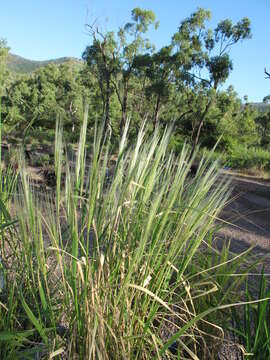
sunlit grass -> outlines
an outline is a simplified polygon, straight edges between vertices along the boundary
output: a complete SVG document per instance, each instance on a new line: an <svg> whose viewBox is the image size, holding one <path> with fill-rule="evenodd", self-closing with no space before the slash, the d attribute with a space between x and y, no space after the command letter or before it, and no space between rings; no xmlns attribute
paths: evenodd
<svg viewBox="0 0 270 360"><path fill-rule="evenodd" d="M53 194L36 192L28 180L23 159L19 160L20 170L17 195L13 197L13 211L17 224L11 224L6 230L3 226L9 217L7 201L5 206L6 217L1 219L1 247L5 285L0 295L0 357L5 359L43 357L47 358L114 359L185 358L198 359L209 352L223 337L223 329L211 314L232 300L233 291L240 282L228 280L237 267L240 257L230 260L226 246L219 258L211 248L212 238L216 228L216 220L230 193L228 180L220 178L218 163L203 157L194 178L190 176L189 149L185 146L178 157L168 151L171 132L168 128L161 136L157 130L150 138L142 126L134 146L129 146L127 140L128 124L121 139L117 156L111 161L110 140L103 129L96 129L93 143L87 144L87 114L86 110L77 152L75 167L65 153L61 125L56 124L55 163L56 185ZM227 277L221 276L227 264ZM90 153L85 152L90 144Z"/></svg>

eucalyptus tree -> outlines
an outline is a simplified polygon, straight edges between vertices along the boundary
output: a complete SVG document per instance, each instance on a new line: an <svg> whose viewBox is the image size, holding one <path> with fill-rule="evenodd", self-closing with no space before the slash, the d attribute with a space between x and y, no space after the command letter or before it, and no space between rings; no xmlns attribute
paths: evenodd
<svg viewBox="0 0 270 360"><path fill-rule="evenodd" d="M187 82L192 86L199 83L208 92L208 99L198 119L197 131L193 139L193 153L198 142L203 125L208 113L215 101L218 88L228 79L229 75L233 68L232 60L229 55L229 51L232 46L243 40L251 37L250 19L244 18L235 24L229 19L219 22L214 30L207 28L206 23L211 17L211 12L201 8L199 8L196 12L180 23L178 30L174 35L172 39L172 43L175 49L175 53L178 64L178 70L177 74L181 81Z"/></svg>
<svg viewBox="0 0 270 360"><path fill-rule="evenodd" d="M158 52L156 52L151 56L149 58L146 69L146 74L149 80L149 84L146 88L146 93L148 97L155 97L154 106L153 119L153 123L154 127L158 126L159 120L160 110L163 103L169 100L170 94L173 88L174 76L173 72L173 68L175 63L174 57L172 54L172 45L162 47Z"/></svg>
<svg viewBox="0 0 270 360"><path fill-rule="evenodd" d="M156 30L159 24L153 11L138 8L134 8L131 13L131 21L126 23L124 26L119 29L118 34L119 62L119 68L117 72L113 74L113 83L121 108L122 115L120 125L121 133L126 122L127 115L129 94L132 87L131 84L132 75L136 74L136 68L138 65L138 56L141 60L144 55L153 52L154 46L150 43L149 39L144 37L150 26L154 26Z"/></svg>
<svg viewBox="0 0 270 360"><path fill-rule="evenodd" d="M111 132L110 105L111 96L113 91L112 84L112 75L119 70L119 59L117 43L116 41L114 32L102 33L94 23L93 25L87 25L90 35L92 36L93 40L92 44L86 47L85 51L83 53L82 57L86 62L91 73L96 77L99 87L103 104L103 113L105 124L105 128Z"/></svg>
<svg viewBox="0 0 270 360"><path fill-rule="evenodd" d="M103 110L106 127L111 126L110 115L110 101L112 93L115 92L121 109L120 132L122 132L127 116L129 95L132 87L131 82L132 76L134 75L137 57L148 51L152 51L153 47L144 35L148 30L149 26L153 25L156 29L158 26L155 15L152 11L139 8L134 8L131 13L131 21L126 23L117 33L117 37L112 31L103 33L95 24L87 26L93 41L91 45L87 46L83 54L83 59L86 61L88 68L97 79L103 103Z"/></svg>
<svg viewBox="0 0 270 360"><path fill-rule="evenodd" d="M268 104L270 104L270 95L268 95L263 98L263 103Z"/></svg>
<svg viewBox="0 0 270 360"><path fill-rule="evenodd" d="M9 47L7 45L7 41L4 39L0 39L0 98L3 96L5 87L5 83L8 75L8 71L6 65L9 51Z"/></svg>
<svg viewBox="0 0 270 360"><path fill-rule="evenodd" d="M270 140L270 95L268 95L263 98L263 104L265 105L262 111L259 111L257 116L255 120L258 126L258 132L260 133L261 139L261 145L265 146L269 146Z"/></svg>

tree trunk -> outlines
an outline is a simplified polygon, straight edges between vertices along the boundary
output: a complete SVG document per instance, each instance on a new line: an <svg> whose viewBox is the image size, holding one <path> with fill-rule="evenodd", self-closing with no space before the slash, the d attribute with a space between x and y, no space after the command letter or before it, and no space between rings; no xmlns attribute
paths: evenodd
<svg viewBox="0 0 270 360"><path fill-rule="evenodd" d="M207 116L209 111L212 106L214 100L211 98L207 104L205 109L201 117L197 132L195 139L193 143L191 152L190 156L190 160L191 159L193 155L198 144L201 131L202 128L206 117Z"/></svg>
<svg viewBox="0 0 270 360"><path fill-rule="evenodd" d="M109 112L110 110L110 78L108 75L106 78L106 87L105 104L105 130L107 130L111 131L111 125Z"/></svg>
<svg viewBox="0 0 270 360"><path fill-rule="evenodd" d="M125 85L124 91L122 105L122 115L120 125L120 132L121 136L123 134L123 130L126 124L127 112L128 93L128 90L126 86Z"/></svg>
<svg viewBox="0 0 270 360"><path fill-rule="evenodd" d="M153 125L154 125L154 129L158 126L159 118L159 111L160 107L161 97L162 96L158 95L155 108L154 116L154 120Z"/></svg>

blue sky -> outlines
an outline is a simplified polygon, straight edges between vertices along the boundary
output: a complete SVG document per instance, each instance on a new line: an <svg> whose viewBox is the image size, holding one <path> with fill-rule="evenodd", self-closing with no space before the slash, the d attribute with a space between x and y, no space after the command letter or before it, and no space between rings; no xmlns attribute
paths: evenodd
<svg viewBox="0 0 270 360"><path fill-rule="evenodd" d="M213 28L221 19L230 18L235 22L246 16L250 18L252 25L252 39L236 45L231 51L234 69L225 86L232 84L240 96L248 95L249 101L261 101L264 96L270 94L270 80L265 80L263 71L266 66L270 72L270 0L134 0L15 0L3 0L1 5L0 18L0 37L6 38L12 53L34 60L42 60L66 56L80 57L85 47L91 41L85 30L85 24L90 23L97 19L100 26L104 30L115 30L129 20L131 11L135 6L153 10L160 21L160 26L158 30L149 32L149 37L158 48L170 42L171 37L176 31L181 21L195 11L198 6L211 10L213 18L209 24Z"/></svg>

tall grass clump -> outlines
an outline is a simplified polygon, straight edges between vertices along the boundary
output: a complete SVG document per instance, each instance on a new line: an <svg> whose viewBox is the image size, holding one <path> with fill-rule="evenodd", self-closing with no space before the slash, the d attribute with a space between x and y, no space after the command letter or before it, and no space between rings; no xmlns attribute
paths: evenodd
<svg viewBox="0 0 270 360"><path fill-rule="evenodd" d="M22 158L20 162L20 177L12 205L17 224L1 233L3 269L6 284L0 295L0 358L11 359L41 358L92 359L113 359L186 358L195 359L210 358L211 346L223 336L223 329L208 316L228 300L226 296L219 296L220 305L215 302L215 293L224 291L213 274L224 265L210 262L209 255L215 222L229 195L229 185L227 180L220 177L217 162L206 158L202 159L194 176L190 176L191 161L188 147L184 146L179 157L167 151L172 131L168 128L161 136L157 129L151 137L147 137L143 126L140 130L134 146L128 146L126 127L116 155L110 153L110 140L104 130L96 128L92 145L87 142L87 111L86 113L74 162L66 155L61 124L57 124L55 139L55 190L46 193L35 190L29 181Z"/></svg>
<svg viewBox="0 0 270 360"><path fill-rule="evenodd" d="M258 359L270 359L270 303L269 299L270 295L270 289L269 282L264 274L262 270L259 283L258 295L257 297L263 301L255 303L251 303L254 296L250 290L248 282L246 282L246 289L245 294L246 298L246 302L242 316L240 316L236 309L232 308L233 329L232 329L237 338L239 343L242 344L245 351L245 359L251 358Z"/></svg>

